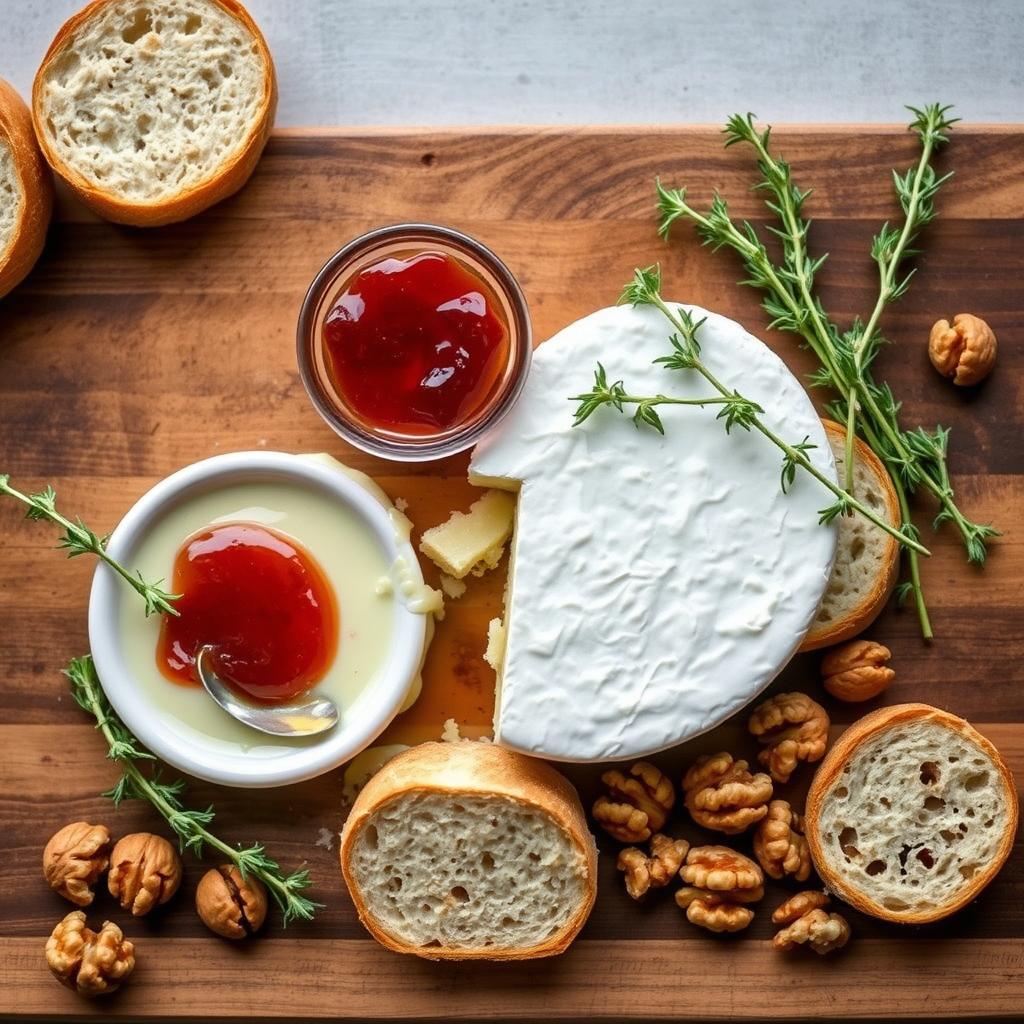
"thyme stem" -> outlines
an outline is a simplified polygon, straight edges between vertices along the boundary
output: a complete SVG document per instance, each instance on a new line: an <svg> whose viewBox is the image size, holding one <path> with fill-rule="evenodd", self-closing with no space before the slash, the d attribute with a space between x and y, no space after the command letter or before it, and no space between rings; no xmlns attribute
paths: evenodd
<svg viewBox="0 0 1024 1024"><path fill-rule="evenodd" d="M161 588L162 580L152 583L145 581L139 573L134 575L111 556L106 549L106 538L101 538L80 520L73 522L60 513L56 507L56 494L52 487L47 486L43 491L29 496L9 485L9 475L0 474L0 494L5 494L29 507L25 517L33 520L46 519L60 526L65 531L57 547L68 551L68 558L90 553L99 558L131 586L144 599L146 615L161 613L176 616L180 614L172 604L180 597Z"/></svg>
<svg viewBox="0 0 1024 1024"><path fill-rule="evenodd" d="M76 702L93 717L108 746L108 757L116 762L122 771L121 780L106 794L117 805L124 799L146 800L160 813L178 837L181 850L188 849L202 857L204 847L209 846L237 865L243 876L252 875L265 884L283 911L285 926L294 919L311 920L320 905L301 894L311 883L308 871L303 869L286 876L282 874L279 865L267 855L264 846L257 844L240 850L222 841L207 828L214 818L212 807L203 811L187 810L179 798L184 789L183 779L169 783L161 781L157 767L149 774L142 771L137 761L155 762L153 755L143 749L114 712L102 691L91 656L72 659L65 671Z"/></svg>
<svg viewBox="0 0 1024 1024"><path fill-rule="evenodd" d="M935 218L934 198L951 174L937 175L931 163L955 121L946 105L934 104L910 109L915 116L909 127L922 142L916 163L904 174L893 172L895 190L904 219L898 228L885 223L872 242L871 256L878 268L879 291L866 324L857 319L845 334L835 327L814 291L814 276L828 255L812 258L806 245L811 221L804 219L802 209L809 194L794 183L789 165L771 152L770 128L758 132L752 114L732 116L724 129L727 147L741 142L753 147L761 177L754 187L767 193L766 204L782 225L766 229L781 239L782 261L776 266L751 223L733 223L725 200L716 193L708 212L701 213L687 203L685 189L667 189L658 181L659 233L666 238L674 221L684 217L694 223L703 242L715 249L727 246L739 255L749 275L742 283L760 289L770 328L795 332L816 354L822 368L811 377L812 385L832 388L840 397L828 406L829 415L846 425L846 491L853 491L856 434L860 434L884 463L901 497L902 533L917 536L910 517L908 497L920 486L933 495L940 507L934 523L951 522L962 537L969 563L984 563L987 540L1000 534L993 527L970 521L958 507L948 473L947 448L948 430L902 430L899 421L900 406L886 384L874 381L870 368L884 340L879 329L885 308L908 290L914 270L900 276L900 268L915 252L913 244L920 230ZM915 548L906 545L910 578L900 595L915 597L924 636L932 636L922 591Z"/></svg>

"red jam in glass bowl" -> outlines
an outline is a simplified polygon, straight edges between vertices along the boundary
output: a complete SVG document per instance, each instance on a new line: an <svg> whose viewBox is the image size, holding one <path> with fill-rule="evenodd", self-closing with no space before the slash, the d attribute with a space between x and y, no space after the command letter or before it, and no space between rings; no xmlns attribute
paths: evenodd
<svg viewBox="0 0 1024 1024"><path fill-rule="evenodd" d="M161 672L173 682L198 686L194 659L201 645L214 645L217 674L247 697L266 703L289 701L318 683L333 663L338 643L338 612L332 586L312 556L293 539L259 524L242 522L214 525L189 537L176 554L172 577L172 591L181 595L175 606L180 614L163 618L156 659Z"/></svg>
<svg viewBox="0 0 1024 1024"><path fill-rule="evenodd" d="M328 373L352 412L374 427L400 434L428 434L452 428L477 413L499 383L508 357L509 332L498 299L489 285L456 257L436 251L423 251L404 257L390 256L361 270L334 303L323 326Z"/></svg>
<svg viewBox="0 0 1024 1024"><path fill-rule="evenodd" d="M488 249L458 232L428 225L397 225L357 238L328 261L309 290L298 322L298 363L306 388L319 412L338 433L363 450L397 460L417 460L443 457L471 446L510 409L524 383L530 356L530 327L524 298L509 270Z"/></svg>

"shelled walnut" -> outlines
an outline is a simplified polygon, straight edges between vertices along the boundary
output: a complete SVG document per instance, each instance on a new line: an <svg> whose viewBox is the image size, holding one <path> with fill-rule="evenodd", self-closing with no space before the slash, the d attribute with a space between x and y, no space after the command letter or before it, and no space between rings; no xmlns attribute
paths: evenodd
<svg viewBox="0 0 1024 1024"><path fill-rule="evenodd" d="M114 992L131 973L135 965L134 944L124 938L121 928L110 922L105 922L98 933L88 928L84 911L72 911L56 926L46 943L45 954L48 967L61 983L87 997L94 997Z"/></svg>
<svg viewBox="0 0 1024 1024"><path fill-rule="evenodd" d="M676 893L675 899L678 905L686 910L688 921L715 932L735 932L747 927L753 919L754 913L747 904L759 901L763 896L763 874L757 864L742 854L723 846L705 846L691 849L680 872L681 878L688 884Z"/></svg>
<svg viewBox="0 0 1024 1024"><path fill-rule="evenodd" d="M656 767L648 762L637 762L630 770L629 777L617 770L606 771L601 777L608 793L597 798L592 809L593 819L615 838L626 843L644 842L662 828L675 801L674 787L669 779Z"/></svg>
<svg viewBox="0 0 1024 1024"><path fill-rule="evenodd" d="M884 645L869 640L857 639L833 649L822 659L821 668L824 689L836 699L850 703L865 701L873 698L885 690L895 677L895 672L886 665L892 654Z"/></svg>
<svg viewBox="0 0 1024 1024"><path fill-rule="evenodd" d="M674 839L659 833L652 836L649 846L649 855L639 848L629 847L622 850L617 859L617 869L625 873L625 883L628 894L635 900L642 898L651 888L665 887L678 872L689 849L689 843L682 839Z"/></svg>
<svg viewBox="0 0 1024 1024"><path fill-rule="evenodd" d="M66 825L51 837L43 851L43 872L48 885L61 896L79 906L89 906L94 899L93 886L109 865L110 837L107 827L80 821Z"/></svg>
<svg viewBox="0 0 1024 1024"><path fill-rule="evenodd" d="M798 945L806 944L817 953L824 955L846 946L851 934L849 924L841 915L827 912L824 908L830 904L829 897L823 892L805 891L796 894L774 911L772 917L773 923L783 926L773 938L773 945L777 950L787 951Z"/></svg>
<svg viewBox="0 0 1024 1024"><path fill-rule="evenodd" d="M182 878L182 865L178 853L165 838L149 833L135 833L122 837L115 846L111 856L108 889L124 908L137 917L149 912L153 907L167 902L177 890Z"/></svg>
<svg viewBox="0 0 1024 1024"><path fill-rule="evenodd" d="M824 756L828 740L829 718L824 708L806 694L793 692L775 695L762 703L753 712L748 722L749 731L764 746L758 756L759 762L766 767L775 781L782 783L788 782L799 762L816 762Z"/></svg>
<svg viewBox="0 0 1024 1024"><path fill-rule="evenodd" d="M682 781L686 805L695 822L704 827L729 834L740 833L766 816L773 790L772 781L763 773L751 774L745 760L735 760L727 751L712 755L701 755L687 771Z"/></svg>
<svg viewBox="0 0 1024 1024"><path fill-rule="evenodd" d="M990 373L996 361L997 345L995 334L987 323L977 316L962 313L955 316L952 325L945 319L938 320L931 329L929 341L929 358L936 370L942 375L953 379L954 384L961 386L970 386L978 383Z"/></svg>
<svg viewBox="0 0 1024 1024"><path fill-rule="evenodd" d="M789 876L800 882L806 881L810 874L812 865L808 843L803 833L803 817L795 812L786 800L776 799L769 804L767 816L758 824L753 837L753 847L756 859L767 875L776 880Z"/></svg>
<svg viewBox="0 0 1024 1024"><path fill-rule="evenodd" d="M196 890L196 909L201 919L208 928L217 934L230 939L243 939L259 930L265 920L268 902L266 889L260 881L253 877L245 878L234 864L226 864L209 870L202 878Z"/></svg>

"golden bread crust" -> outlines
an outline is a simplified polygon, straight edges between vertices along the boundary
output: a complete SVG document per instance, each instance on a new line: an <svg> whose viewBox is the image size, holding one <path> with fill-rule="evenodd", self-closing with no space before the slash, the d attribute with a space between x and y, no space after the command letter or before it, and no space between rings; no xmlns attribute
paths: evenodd
<svg viewBox="0 0 1024 1024"><path fill-rule="evenodd" d="M116 0L93 0L88 5L65 22L50 45L36 74L32 94L32 118L42 152L52 169L88 207L101 216L113 222L142 227L159 226L184 220L196 215L240 190L253 172L270 135L277 103L277 85L275 69L265 38L245 8L235 0L211 0L246 27L256 41L263 63L264 101L243 146L222 164L215 174L166 198L148 201L131 200L96 186L67 164L51 145L43 128L42 88L50 66L61 53L74 32L97 12Z"/></svg>
<svg viewBox="0 0 1024 1024"><path fill-rule="evenodd" d="M578 796L572 785L549 764L490 743L467 741L456 743L425 743L398 754L370 779L357 798L343 829L339 853L342 872L360 920L376 940L391 950L437 960L520 960L561 954L568 948L589 916L597 894L597 850ZM489 947L485 950L436 947L423 948L405 943L384 931L368 909L350 866L355 839L373 812L396 798L412 792L506 797L544 812L564 830L585 859L587 897L560 932L539 945L528 949Z"/></svg>
<svg viewBox="0 0 1024 1024"><path fill-rule="evenodd" d="M53 199L52 178L37 144L29 109L11 85L0 78L0 135L10 146L23 194L23 206L19 222L6 252L0 252L0 299L9 292L26 277L42 252L52 211Z"/></svg>
<svg viewBox="0 0 1024 1024"><path fill-rule="evenodd" d="M1013 776L998 750L965 720L945 711L926 704L908 703L878 709L857 721L840 736L818 768L808 795L805 814L805 831L815 868L828 890L850 905L867 914L890 921L911 924L924 924L949 916L973 900L993 879L1002 867L1012 850L1018 824L1019 808ZM923 911L894 911L879 904L854 887L827 863L819 825L823 807L842 770L859 746L882 731L901 725L929 722L946 727L978 745L991 760L1003 783L1007 797L1008 819L996 853L991 862L959 892L955 901Z"/></svg>
<svg viewBox="0 0 1024 1024"><path fill-rule="evenodd" d="M841 619L825 624L812 623L798 651L805 652L833 645L852 638L867 628L882 611L897 581L899 566L899 542L888 533L884 538L887 546L885 559L886 571L877 578L870 593L857 609ZM898 498L887 470L868 445L858 437L854 440L856 462L868 467L877 479L882 490L890 522L899 524L901 516ZM824 418L822 422L831 443L844 443L846 426Z"/></svg>

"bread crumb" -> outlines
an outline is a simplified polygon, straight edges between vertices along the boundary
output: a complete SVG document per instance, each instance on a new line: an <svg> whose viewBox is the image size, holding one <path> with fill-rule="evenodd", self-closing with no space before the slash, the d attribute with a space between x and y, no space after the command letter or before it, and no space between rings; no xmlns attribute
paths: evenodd
<svg viewBox="0 0 1024 1024"><path fill-rule="evenodd" d="M463 596L468 586L462 580L456 579L443 573L440 577L440 583L443 593L449 598L454 600Z"/></svg>
<svg viewBox="0 0 1024 1024"><path fill-rule="evenodd" d="M329 851L333 849L335 834L328 828L320 827L318 837L314 845L325 849Z"/></svg>
<svg viewBox="0 0 1024 1024"><path fill-rule="evenodd" d="M409 503L406 499L399 497L394 500L393 504L398 511L404 513L409 508Z"/></svg>
<svg viewBox="0 0 1024 1024"><path fill-rule="evenodd" d="M445 721L440 738L442 742L446 742L451 743L460 742L462 738L459 727L454 718L450 718Z"/></svg>

